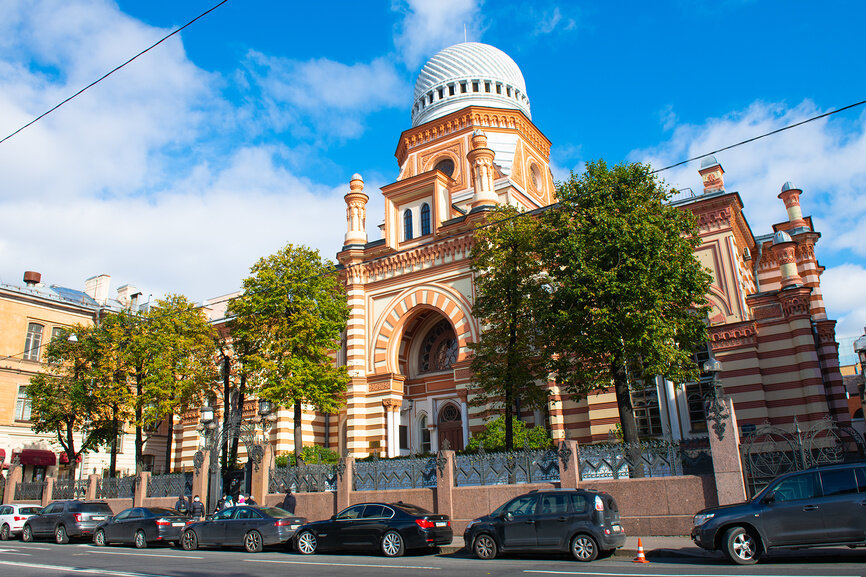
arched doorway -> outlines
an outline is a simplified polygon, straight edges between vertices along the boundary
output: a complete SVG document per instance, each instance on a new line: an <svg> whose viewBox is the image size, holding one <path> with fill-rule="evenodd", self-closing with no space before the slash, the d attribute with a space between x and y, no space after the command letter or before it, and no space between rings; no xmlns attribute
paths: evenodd
<svg viewBox="0 0 866 577"><path fill-rule="evenodd" d="M449 449L454 450L464 450L462 421L460 408L456 405L452 403L447 403L440 409L437 421L438 425L438 441L440 449L444 448L446 440Z"/></svg>

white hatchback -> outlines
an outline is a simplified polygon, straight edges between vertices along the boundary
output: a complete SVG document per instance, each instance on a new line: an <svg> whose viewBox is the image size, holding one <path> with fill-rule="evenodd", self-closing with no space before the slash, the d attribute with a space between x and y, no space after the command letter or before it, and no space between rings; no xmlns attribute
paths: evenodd
<svg viewBox="0 0 866 577"><path fill-rule="evenodd" d="M0 540L8 540L13 536L21 533L24 523L29 517L38 513L43 508L39 506L10 504L0 506Z"/></svg>

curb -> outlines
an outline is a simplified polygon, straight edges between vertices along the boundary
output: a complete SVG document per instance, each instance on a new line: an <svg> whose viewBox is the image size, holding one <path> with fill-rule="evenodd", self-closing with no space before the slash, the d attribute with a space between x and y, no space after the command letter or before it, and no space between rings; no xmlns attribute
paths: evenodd
<svg viewBox="0 0 866 577"><path fill-rule="evenodd" d="M659 548L648 550L645 547L645 555L648 559L655 558L704 558L709 553L698 548L675 549L665 548ZM612 557L632 559L636 557L638 552L636 548L620 548L615 551ZM439 554L452 554L461 552L472 553L461 545L449 545L439 547Z"/></svg>

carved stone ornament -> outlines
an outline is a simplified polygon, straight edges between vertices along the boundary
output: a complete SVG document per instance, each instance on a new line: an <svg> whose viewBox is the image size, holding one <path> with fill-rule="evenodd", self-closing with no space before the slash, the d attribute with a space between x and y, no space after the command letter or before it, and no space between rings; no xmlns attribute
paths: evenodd
<svg viewBox="0 0 866 577"><path fill-rule="evenodd" d="M572 451L565 442L561 442L557 451L557 455L563 467L563 470L567 471L569 461L572 456Z"/></svg>

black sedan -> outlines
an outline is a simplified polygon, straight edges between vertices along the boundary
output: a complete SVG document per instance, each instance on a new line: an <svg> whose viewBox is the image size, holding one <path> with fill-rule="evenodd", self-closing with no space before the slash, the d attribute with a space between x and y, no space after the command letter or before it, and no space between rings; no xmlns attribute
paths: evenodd
<svg viewBox="0 0 866 577"><path fill-rule="evenodd" d="M305 555L327 550L369 550L377 547L387 557L401 556L407 549L433 548L450 544L453 538L453 532L448 516L433 514L419 507L401 502L397 503L365 503L352 506L326 520L309 523L298 529L295 539L296 550Z"/></svg>
<svg viewBox="0 0 866 577"><path fill-rule="evenodd" d="M187 517L175 509L156 507L137 507L124 510L97 526L93 535L93 542L100 547L113 543L132 543L138 548L145 548L150 544L177 541L186 524Z"/></svg>
<svg viewBox="0 0 866 577"><path fill-rule="evenodd" d="M279 508L273 507L238 506L223 509L207 520L191 523L184 530L180 539L182 548L189 551L206 545L223 546L242 546L250 553L258 552L268 545L284 544L290 541L299 527L307 522L306 518L295 516Z"/></svg>

